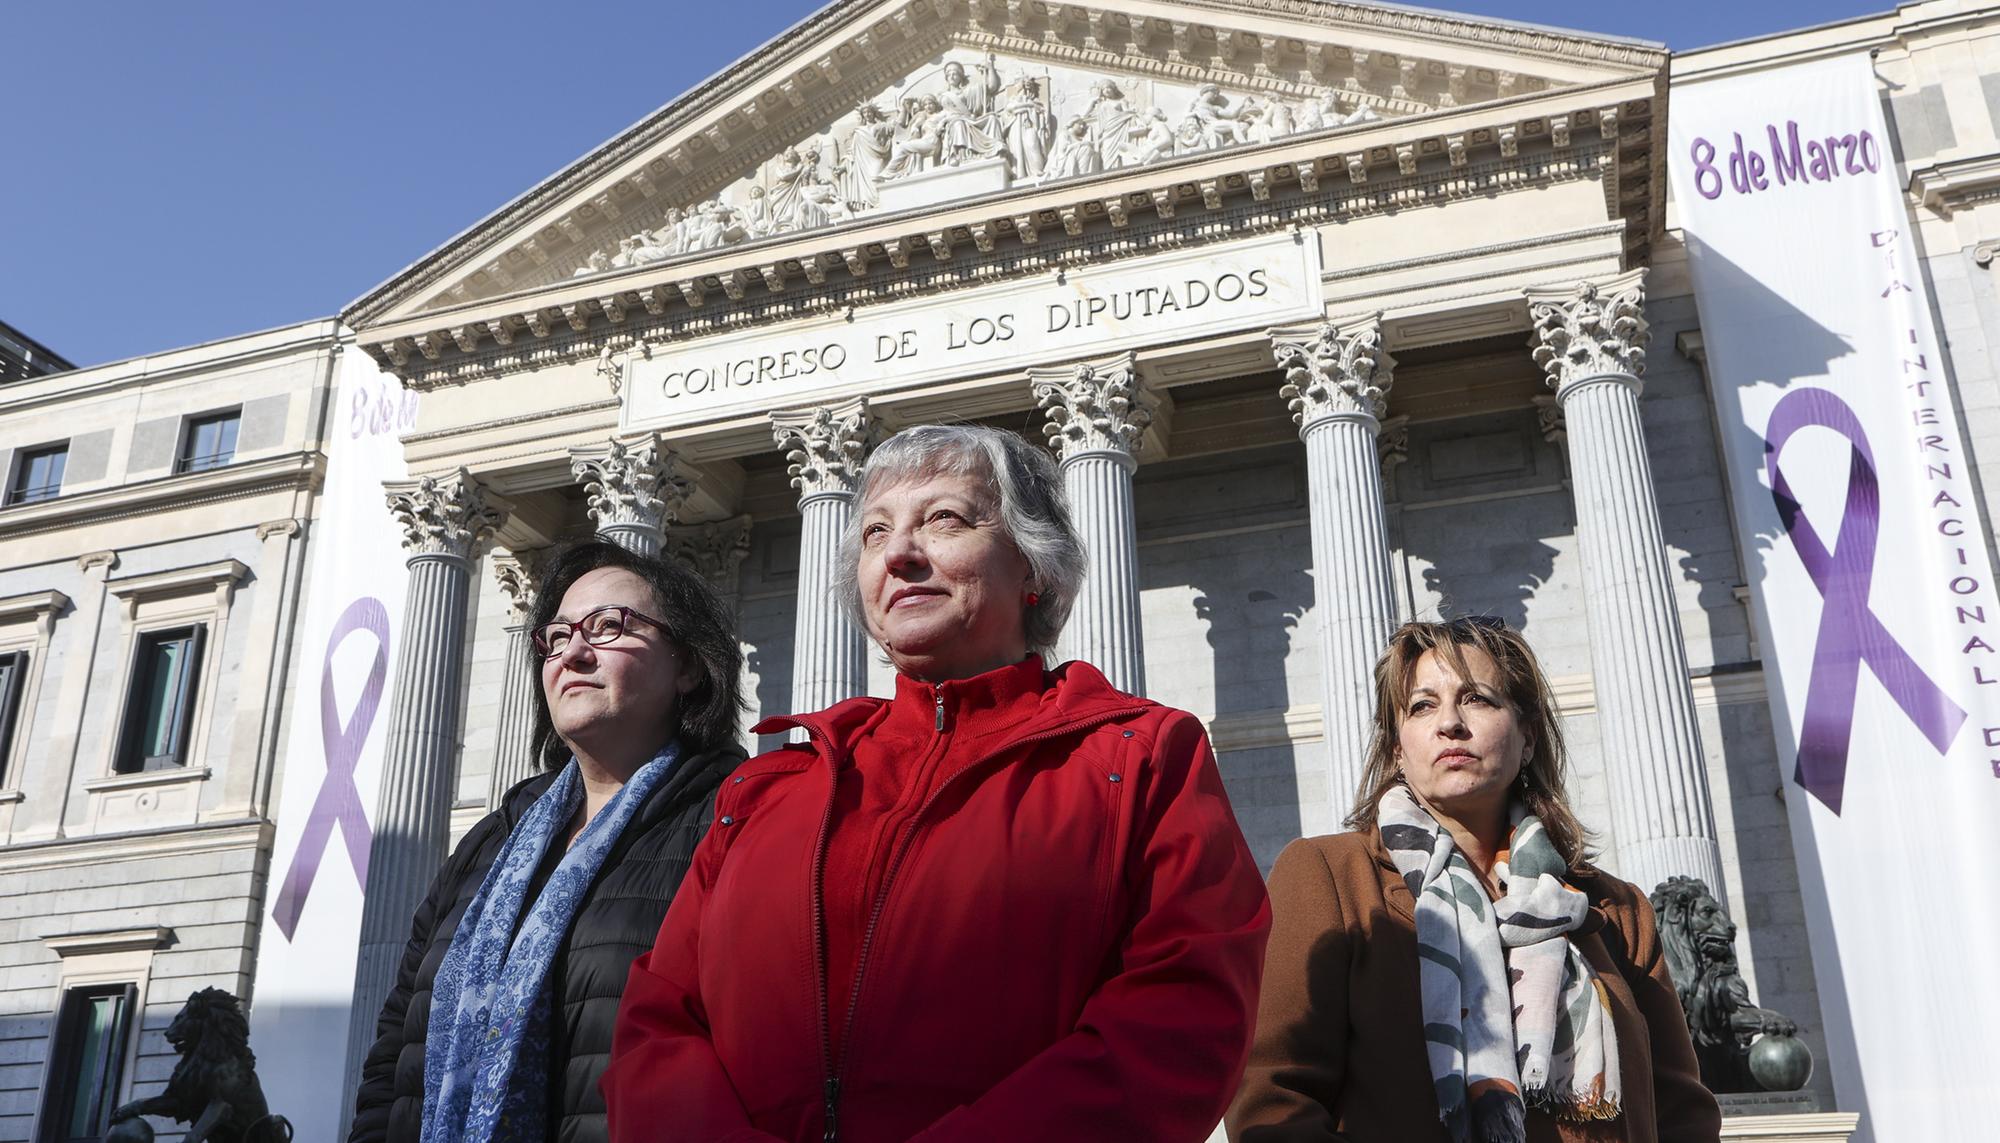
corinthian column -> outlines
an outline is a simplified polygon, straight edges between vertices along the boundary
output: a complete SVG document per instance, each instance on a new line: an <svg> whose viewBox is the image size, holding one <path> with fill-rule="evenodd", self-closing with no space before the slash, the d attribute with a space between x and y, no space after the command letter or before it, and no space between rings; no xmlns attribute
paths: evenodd
<svg viewBox="0 0 2000 1143"><path fill-rule="evenodd" d="M379 792L369 852L347 1060L351 1088L409 937L412 917L445 855L457 748L470 578L479 550L502 520L505 504L490 499L463 467L451 475L388 486L388 507L403 528L408 580Z"/></svg>
<svg viewBox="0 0 2000 1143"><path fill-rule="evenodd" d="M1648 892L1674 873L1701 878L1722 898L1721 862L1671 574L1663 539L1638 401L1648 332L1642 309L1644 269L1601 284L1584 283L1570 289L1528 291L1535 357L1556 391L1568 444L1602 750L1609 788L1618 873Z"/></svg>
<svg viewBox="0 0 2000 1143"><path fill-rule="evenodd" d="M1028 370L1036 401L1050 416L1044 431L1058 454L1073 519L1089 557L1089 569L1062 637L1062 657L1090 662L1118 689L1135 694L1145 694L1144 658L1138 582L1133 481L1141 439L1153 419L1152 403L1141 391L1129 353L1105 362Z"/></svg>
<svg viewBox="0 0 2000 1143"><path fill-rule="evenodd" d="M1381 348L1379 315L1341 324L1327 322L1269 330L1275 358L1286 379L1281 389L1306 447L1309 485L1309 516L1321 656L1321 704L1330 771L1329 800L1339 821L1357 790L1372 735L1374 712L1374 666L1396 624L1397 611L1382 489L1383 458L1377 447L1395 360Z"/></svg>
<svg viewBox="0 0 2000 1143"><path fill-rule="evenodd" d="M692 482L677 474L674 455L654 433L632 438L611 440L605 445L571 450L571 470L575 479L585 484L588 512L600 537L643 555L657 555L661 549L664 526L673 520L693 488Z"/></svg>
<svg viewBox="0 0 2000 1143"><path fill-rule="evenodd" d="M549 549L526 549L493 559L495 579L509 600L506 659L503 671L494 760L489 790L488 809L497 809L505 792L532 774L536 764L532 740L534 688L538 685L527 624L537 602L536 589L549 554Z"/></svg>
<svg viewBox="0 0 2000 1143"><path fill-rule="evenodd" d="M841 538L850 523L871 422L864 397L840 404L771 414L774 442L786 452L792 486L798 490L802 522L796 599L794 653L790 704L795 712L817 711L866 690L865 637L834 594Z"/></svg>

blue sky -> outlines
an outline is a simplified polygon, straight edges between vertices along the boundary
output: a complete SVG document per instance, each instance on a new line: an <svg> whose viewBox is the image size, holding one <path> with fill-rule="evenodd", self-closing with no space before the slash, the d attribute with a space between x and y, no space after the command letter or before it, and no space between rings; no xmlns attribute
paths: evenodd
<svg viewBox="0 0 2000 1143"><path fill-rule="evenodd" d="M596 1L586 4L348 0L336 6L203 0L174 3L68 0L8 6L0 90L0 318L84 366L332 314L458 232L817 8L808 0L715 3ZM1545 0L1458 0L1450 10L1660 41L1681 50L1886 10L1889 0L1690 0L1654 5L1556 3Z"/></svg>

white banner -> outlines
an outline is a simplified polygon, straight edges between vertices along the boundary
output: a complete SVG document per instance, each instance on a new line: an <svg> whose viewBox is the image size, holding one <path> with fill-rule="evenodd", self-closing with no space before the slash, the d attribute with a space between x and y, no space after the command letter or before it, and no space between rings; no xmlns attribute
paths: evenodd
<svg viewBox="0 0 2000 1143"><path fill-rule="evenodd" d="M864 307L782 327L667 341L626 366L623 424L628 428L687 423L750 409L768 409L859 394L878 396L946 379L982 375L1230 331L1255 329L1323 316L1320 247L1306 235L1287 231L1219 247L1205 246L1089 267L1070 268L998 285Z"/></svg>
<svg viewBox="0 0 2000 1143"><path fill-rule="evenodd" d="M264 1092L273 1111L290 1119L300 1143L334 1143L353 1094L345 1085L345 1056L370 838L369 818L375 808L406 578L400 535L385 505L383 482L407 476L399 435L414 426L417 398L351 346L341 358L327 438L328 466L325 487L309 535L311 561L304 612L295 645L293 693L251 1013L252 1039Z"/></svg>
<svg viewBox="0 0 2000 1143"><path fill-rule="evenodd" d="M2000 938L2000 613L1953 392L1937 343L1914 230L1894 161L1870 59L1857 55L1673 86L1670 151L1672 190L1687 243L1739 530L1759 608L1763 654L1833 1076L1842 1108L1863 1113L1861 1139L1931 1143L1994 1137L1993 1019L2000 1014L2000 990L1989 964Z"/></svg>

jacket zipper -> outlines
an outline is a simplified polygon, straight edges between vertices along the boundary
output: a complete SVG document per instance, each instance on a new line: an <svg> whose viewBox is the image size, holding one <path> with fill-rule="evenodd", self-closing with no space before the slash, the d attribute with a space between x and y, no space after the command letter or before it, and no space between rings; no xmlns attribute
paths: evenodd
<svg viewBox="0 0 2000 1143"><path fill-rule="evenodd" d="M821 949L820 1014L823 1054L827 1065L824 1143L837 1143L836 1118L839 1092L846 1065L854 1054L853 1036L870 949L897 873L924 817L933 804L963 775L1006 753L1025 746L1093 728L1133 713L1128 709L1093 716L1053 728L1004 745L960 767L936 787L902 830L870 915L857 956L854 983L849 995L849 1010L844 1021L842 1043L848 1048L837 1069L832 1066L830 1021L824 977L823 901L817 876L814 883L815 944ZM943 730L944 711L941 687L934 687L937 729ZM832 804L829 799L828 824L823 826L819 864L822 870L826 830L830 824Z"/></svg>
<svg viewBox="0 0 2000 1143"><path fill-rule="evenodd" d="M820 1019L820 1032L824 1089L824 1143L835 1143L837 1136L837 1111L840 1083L834 1073L826 981L826 957L823 892L822 888L827 848L837 795L838 768L832 768L832 779L836 788L828 797L815 848L812 872L811 907L812 938L816 962L815 983ZM824 755L831 760L831 744L814 726L804 725L808 738L820 738L824 743Z"/></svg>

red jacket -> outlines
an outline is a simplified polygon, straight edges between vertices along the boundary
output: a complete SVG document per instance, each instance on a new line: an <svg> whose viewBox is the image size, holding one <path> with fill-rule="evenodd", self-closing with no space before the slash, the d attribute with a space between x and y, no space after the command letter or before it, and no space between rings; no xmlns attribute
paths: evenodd
<svg viewBox="0 0 2000 1143"><path fill-rule="evenodd" d="M654 949L634 963L614 1034L612 1061L603 1081L612 1140L788 1141L1198 1141L1206 1138L1232 1097L1245 1063L1270 912L1262 880L1240 834L1201 726L1193 716L1115 691L1094 668L1076 662L1049 673L1035 660L936 687L899 677L896 700L854 699L812 716L766 720L759 734L804 726L811 740L742 765L718 798L717 818L667 916ZM854 863L875 893L855 948L826 948L856 929L826 915L858 894L819 891L843 768L915 718L934 736L905 776L923 785L903 816L870 821ZM853 983L827 989L827 963L856 966Z"/></svg>

